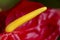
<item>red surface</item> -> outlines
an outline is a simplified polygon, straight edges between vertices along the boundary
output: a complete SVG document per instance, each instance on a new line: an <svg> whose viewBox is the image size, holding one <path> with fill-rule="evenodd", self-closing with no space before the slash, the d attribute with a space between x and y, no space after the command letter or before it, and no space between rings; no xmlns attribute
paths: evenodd
<svg viewBox="0 0 60 40"><path fill-rule="evenodd" d="M60 12L55 9L51 9L47 8L49 9L47 10L36 17L22 25L12 32L10 33L5 33L7 32L0 33L1 40L57 40L57 39L59 35L59 31L60 23L59 25L60 21L60 15L59 14ZM31 2L27 2L25 1L21 3L12 9L9 13L9 14L6 19L5 24L6 26L13 21L18 18L26 14L27 13L32 11L43 6L44 5L39 4L41 3ZM3 28L3 30L4 30L4 29Z"/></svg>

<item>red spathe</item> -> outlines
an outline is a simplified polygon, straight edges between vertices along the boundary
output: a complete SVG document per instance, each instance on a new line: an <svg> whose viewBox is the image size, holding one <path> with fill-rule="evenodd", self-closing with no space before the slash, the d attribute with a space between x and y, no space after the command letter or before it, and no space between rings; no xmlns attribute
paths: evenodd
<svg viewBox="0 0 60 40"><path fill-rule="evenodd" d="M5 40L3 39L10 40L46 40L44 39L49 40L57 40L57 38L59 35L59 30L60 24L59 26L60 20L59 14L58 16L59 10L58 13L56 9L49 9L48 7L47 11L44 12L39 15L31 20L22 25L12 32L11 33L7 33L3 32L4 33L0 34L1 38L1 40ZM27 13L28 13L43 6L43 5L39 3L33 2L23 1L25 2L22 2L18 5L12 9L11 10L9 13L9 14L6 19L5 24L6 26L13 21L18 18L26 14ZM4 29L3 28L3 30L4 30Z"/></svg>

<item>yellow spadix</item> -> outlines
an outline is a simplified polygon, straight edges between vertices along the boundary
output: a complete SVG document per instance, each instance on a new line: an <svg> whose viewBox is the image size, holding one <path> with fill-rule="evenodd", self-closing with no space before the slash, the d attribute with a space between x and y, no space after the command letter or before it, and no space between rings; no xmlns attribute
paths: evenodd
<svg viewBox="0 0 60 40"><path fill-rule="evenodd" d="M26 22L32 19L41 13L47 10L47 7L43 7L38 9L37 9L29 13L28 13L25 15L15 20L8 25L7 26L5 29L6 32L12 32L17 28Z"/></svg>

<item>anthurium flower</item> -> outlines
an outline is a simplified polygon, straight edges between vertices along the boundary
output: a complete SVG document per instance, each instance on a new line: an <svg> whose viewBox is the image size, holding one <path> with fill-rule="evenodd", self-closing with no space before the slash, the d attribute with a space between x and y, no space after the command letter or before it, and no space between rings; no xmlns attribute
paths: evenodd
<svg viewBox="0 0 60 40"><path fill-rule="evenodd" d="M60 11L57 11L59 9L49 8L46 11L42 12L42 13L35 17L34 18L26 22L20 26L15 29L13 32L6 32L5 29L3 29L4 31L2 31L2 33L0 33L0 38L1 40L57 40L57 38L59 37L59 29L60 29L60 14L59 13L60 13ZM34 10L38 9L38 8L44 7L44 5L41 4L41 3L38 3L38 2L30 2L31 1L23 0L21 3L19 2L18 5L15 6L14 8L11 9L10 11L8 12L9 14L7 15L7 17L5 18L5 24L4 25L6 25L6 26L4 26L4 28L6 28L8 24L8 25L13 22L15 20L27 14L27 13L32 12ZM3 21L4 22L4 20ZM2 28L3 28L3 27Z"/></svg>

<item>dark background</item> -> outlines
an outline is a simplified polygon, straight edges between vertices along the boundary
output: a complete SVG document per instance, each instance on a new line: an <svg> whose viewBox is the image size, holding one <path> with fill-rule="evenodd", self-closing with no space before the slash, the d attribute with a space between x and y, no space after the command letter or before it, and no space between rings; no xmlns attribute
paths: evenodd
<svg viewBox="0 0 60 40"><path fill-rule="evenodd" d="M60 8L60 0L33 0L34 1L43 3L45 6L55 8ZM32 0L31 0L31 1L32 1Z"/></svg>
<svg viewBox="0 0 60 40"><path fill-rule="evenodd" d="M60 8L60 0L31 0L29 1L34 1L39 2L43 4L48 7L56 8ZM0 8L2 8L4 10L10 9L12 7L18 2L21 0L0 0Z"/></svg>

